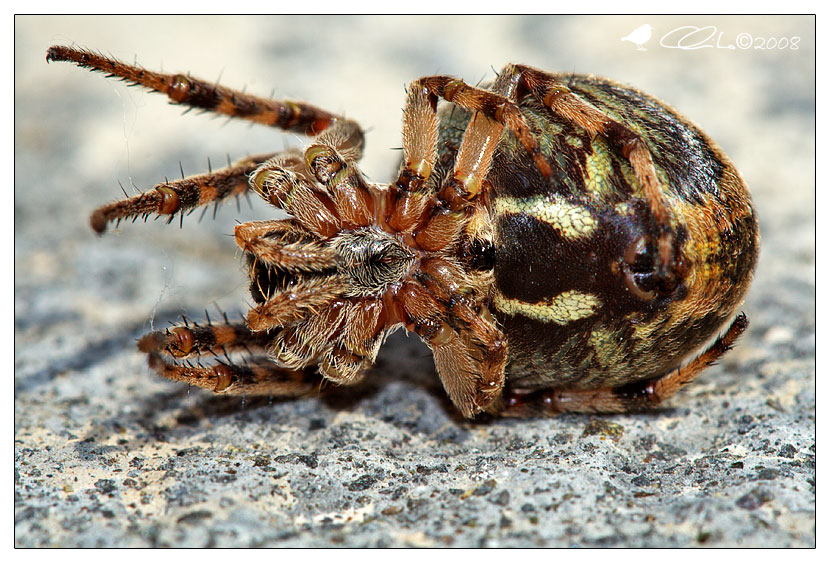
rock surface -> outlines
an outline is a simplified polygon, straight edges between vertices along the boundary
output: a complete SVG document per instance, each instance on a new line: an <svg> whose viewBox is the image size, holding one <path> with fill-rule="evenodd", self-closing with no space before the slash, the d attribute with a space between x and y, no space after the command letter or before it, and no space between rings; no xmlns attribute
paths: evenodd
<svg viewBox="0 0 830 563"><path fill-rule="evenodd" d="M629 546L815 546L815 37L810 17L679 17L447 18L155 18L18 17L15 21L15 546ZM745 308L752 325L735 350L658 412L643 415L467 422L457 417L435 377L429 352L416 338L390 337L367 384L331 397L289 402L219 398L153 377L135 346L136 337L183 314L201 319L204 307L242 313L248 301L245 278L230 236L235 222L271 216L262 202L221 208L215 220L187 217L182 228L157 222L129 225L98 239L86 224L91 208L121 195L116 182L146 190L163 177L198 172L213 163L302 142L273 130L192 114L184 116L164 99L64 64L45 64L46 48L56 43L91 47L154 68L182 71L259 93L307 100L357 119L370 129L364 171L376 181L391 179L400 151L400 113L407 81L435 72L455 74L474 84L510 60L555 70L597 73L639 86L688 114L727 150L750 185L762 223L762 257ZM659 43L673 28L714 25L722 46L750 37L778 40L773 49L669 49ZM645 22L654 27L644 52L620 39ZM685 41L686 46L710 34L710 28Z"/></svg>

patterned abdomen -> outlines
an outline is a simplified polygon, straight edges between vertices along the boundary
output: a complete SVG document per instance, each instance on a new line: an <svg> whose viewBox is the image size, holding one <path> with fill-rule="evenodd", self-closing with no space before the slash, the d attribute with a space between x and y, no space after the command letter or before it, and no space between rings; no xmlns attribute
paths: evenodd
<svg viewBox="0 0 830 563"><path fill-rule="evenodd" d="M487 179L495 186L490 210L495 230L495 283L490 307L509 339L508 379L514 388L571 387L607 387L658 376L674 368L713 337L719 328L733 317L749 285L757 258L758 230L748 191L730 161L708 137L665 105L639 92L602 79L575 75L568 88L642 136L648 146L669 207L676 254L683 275L676 286L645 292L626 282L626 263L629 276L648 276L659 250L650 243L660 235L643 190L625 157L601 136L594 138L526 98L521 109L538 136L540 147L555 169L552 180L545 182L509 134L504 138Z"/></svg>

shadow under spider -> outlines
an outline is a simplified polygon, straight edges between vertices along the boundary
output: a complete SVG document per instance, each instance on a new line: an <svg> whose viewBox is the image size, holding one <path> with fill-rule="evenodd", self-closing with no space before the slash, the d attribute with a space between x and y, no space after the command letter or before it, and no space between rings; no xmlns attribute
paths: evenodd
<svg viewBox="0 0 830 563"><path fill-rule="evenodd" d="M320 405L321 412L325 408L337 412L352 411L364 406L370 407L372 401L389 383L403 383L423 390L455 424L469 423L451 403L437 377L430 352L418 338L409 338L400 332L390 336L377 361L360 383L350 386L336 386L321 378L318 393L298 398L285 398L262 396L228 396L214 395L201 389L179 385L170 390L137 397L130 412L119 413L95 424L79 444L94 444L96 440L118 439L119 434L132 434L132 439L122 439L119 444L131 448L154 441L166 442L173 440L173 435L190 434L197 431L201 422L206 420L257 416L257 423L267 424L269 415L265 409L281 404L310 400ZM407 425L406 421L388 420L393 425ZM161 420L172 416L176 419L173 424ZM148 369L147 377L155 377ZM308 411L302 407L306 417Z"/></svg>
<svg viewBox="0 0 830 563"><path fill-rule="evenodd" d="M409 432L430 432L431 423L419 420L424 410L411 414L411 408L427 398L435 403L451 424L457 427L490 425L499 420L511 426L518 421L483 414L472 420L466 420L450 401L436 374L430 352L418 338L409 338L400 332L390 336L375 364L360 383L352 386L336 386L320 378L320 389L318 393L299 398L274 398L266 396L251 396L247 397L214 395L201 389L178 385L170 390L137 397L130 412L116 414L95 424L77 446L81 455L90 448L125 447L131 449L153 442L170 442L204 430L203 421L228 418L256 424L267 424L271 415L267 410L276 405L311 400L311 406L298 407L297 421L315 409L344 412L365 408L370 416L377 416L393 426L404 428ZM419 397L412 393L402 394L410 402L393 404L389 410L373 400L391 383L404 383L410 388L423 390L425 394ZM91 350L118 349L113 343L117 336L100 343L90 345ZM105 441L117 439L120 446L95 445L96 440ZM651 415L670 414L673 409L667 407L654 411ZM279 414L281 421L292 415L290 410ZM132 438L118 440L120 435L130 434ZM156 377L148 369L145 377Z"/></svg>

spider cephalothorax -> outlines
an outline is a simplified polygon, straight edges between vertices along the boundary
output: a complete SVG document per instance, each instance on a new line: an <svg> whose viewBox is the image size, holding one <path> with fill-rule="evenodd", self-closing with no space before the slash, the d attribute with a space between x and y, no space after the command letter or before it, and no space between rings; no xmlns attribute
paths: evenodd
<svg viewBox="0 0 830 563"><path fill-rule="evenodd" d="M432 350L439 376L453 403L468 417L483 411L511 416L564 412L625 411L656 405L695 377L733 344L746 326L746 317L734 314L750 282L757 254L757 225L746 187L726 157L707 137L669 107L633 89L596 77L552 74L519 65L507 65L492 84L480 89L446 76L421 77L408 87L403 120L404 159L396 182L386 185L369 184L358 168L364 134L356 123L305 103L263 99L185 76L155 73L77 48L51 47L46 59L71 61L168 94L174 102L311 135L313 143L305 149L250 157L219 171L163 184L143 194L105 206L92 213L92 228L102 233L109 222L150 214L174 216L252 190L292 218L245 223L235 229L236 242L246 255L254 304L245 322L180 326L146 335L139 342L153 369L165 377L224 393L293 396L314 392L322 378L341 385L357 382L372 364L387 333L401 327L418 334ZM199 354L225 356L212 366L179 362ZM732 318L726 333L694 356ZM234 354L247 354L245 362L232 362Z"/></svg>

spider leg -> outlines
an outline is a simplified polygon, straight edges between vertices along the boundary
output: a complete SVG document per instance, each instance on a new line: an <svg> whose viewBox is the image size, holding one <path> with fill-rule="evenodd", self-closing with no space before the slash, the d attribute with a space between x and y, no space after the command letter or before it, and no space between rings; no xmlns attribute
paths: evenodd
<svg viewBox="0 0 830 563"><path fill-rule="evenodd" d="M341 225L340 220L332 210L331 200L328 195L316 188L315 181L306 171L303 156L299 151L292 150L263 162L250 176L250 185L261 197L276 207L284 210L294 216L298 223L310 232L323 239L328 238L339 232Z"/></svg>
<svg viewBox="0 0 830 563"><path fill-rule="evenodd" d="M182 74L167 74L155 72L119 61L88 50L62 46L51 46L47 52L47 61L68 61L93 70L103 72L131 83L141 85L167 95L171 102L221 114L308 135L315 135L323 131L342 118L304 102L272 100L255 96Z"/></svg>
<svg viewBox="0 0 830 563"><path fill-rule="evenodd" d="M197 175L157 185L153 188L138 195L102 206L94 211L90 218L90 225L97 234L103 233L109 223L153 214L170 216L170 221L177 213L182 214L212 203L217 204L228 198L244 194L249 190L248 177L260 163L271 158L274 154L263 154L242 159L228 167L206 174Z"/></svg>
<svg viewBox="0 0 830 563"><path fill-rule="evenodd" d="M504 127L511 129L525 145L540 167L549 166L540 153L538 144L515 103L500 94L469 86L456 78L436 76L419 79L410 85L404 124L404 137L405 163L397 183L389 187L394 195L387 220L390 226L398 230L417 231L416 243L426 250L437 250L446 246L466 224L473 231L479 230L486 221L487 175ZM427 180L437 158L437 150L435 145L436 105L439 97L474 112L457 153L451 178L445 181L436 197L428 191Z"/></svg>
<svg viewBox="0 0 830 563"><path fill-rule="evenodd" d="M602 135L611 145L615 146L630 163L659 229L658 250L660 262L658 266L661 277L672 278L675 259L673 248L674 240L670 222L670 210L647 143L638 133L620 123L576 94L563 82L562 77L522 65L509 64L501 71L498 82L517 100L529 92L554 113L567 119L583 129L592 136Z"/></svg>
<svg viewBox="0 0 830 563"><path fill-rule="evenodd" d="M241 323L211 323L204 325L193 325L179 326L146 334L138 342L139 351L149 354L162 354L176 358L187 358L206 354L217 355L243 351L250 353L264 350L274 337L264 333L252 332L245 324Z"/></svg>
<svg viewBox="0 0 830 563"><path fill-rule="evenodd" d="M464 213L470 213L469 200L475 197L481 189L504 125L492 120L475 115L456 156L454 175L457 184L441 191L436 198L428 181L438 158L437 141L437 98L442 97L469 109L475 109L464 96L453 97L459 88L495 96L495 94L467 86L459 81L445 77L426 77L410 84L404 114L404 162L398 180L389 187L386 220L389 226L398 231L419 231L422 239L429 238L422 227L426 224L444 225L441 229L448 232L464 221ZM443 79L460 85L449 93L441 85ZM454 217L447 215L448 210L459 214Z"/></svg>
<svg viewBox="0 0 830 563"><path fill-rule="evenodd" d="M337 255L335 250L316 239L309 237L309 233L300 227L292 220L271 220L240 224L235 229L236 244L242 249L253 254L256 260L273 267L290 272L322 272L336 268Z"/></svg>
<svg viewBox="0 0 830 563"><path fill-rule="evenodd" d="M337 384L348 385L357 383L375 360L385 333L382 315L383 306L379 300L371 298L343 298L333 291L333 286L324 282L314 284L302 281L273 296L268 302L249 312L248 321L250 326L277 330L267 348L270 356L279 364L289 368L298 369L313 365L318 365L320 373L327 379Z"/></svg>
<svg viewBox="0 0 830 563"><path fill-rule="evenodd" d="M491 412L509 417L551 416L568 412L591 413L621 413L642 411L656 407L693 380L704 370L729 350L748 326L748 320L744 314L739 314L725 333L717 338L713 344L688 364L657 378L637 382L614 388L586 389L559 389L524 392L510 390L506 391L499 404L495 405Z"/></svg>
<svg viewBox="0 0 830 563"><path fill-rule="evenodd" d="M498 327L484 304L472 294L462 281L464 273L460 266L442 258L433 258L422 263L421 283L441 304L446 311L445 317L459 334L475 364L475 370L478 375L475 390L472 399L478 412L485 409L500 396L505 382L505 369L508 351L506 337Z"/></svg>
<svg viewBox="0 0 830 563"><path fill-rule="evenodd" d="M339 384L353 384L360 380L376 358L386 332L383 320L383 306L380 300L369 298L350 300L346 307L340 336L330 348L323 353L319 360L319 369L326 379Z"/></svg>
<svg viewBox="0 0 830 563"><path fill-rule="evenodd" d="M322 239L327 239L344 229L349 230L370 225L374 217L375 207L374 189L366 182L356 164L362 145L362 131L350 121L337 124L316 138L314 143L302 153L295 151L284 153L261 164L251 175L250 185L261 197L275 206L292 214L299 224Z"/></svg>
<svg viewBox="0 0 830 563"><path fill-rule="evenodd" d="M356 162L361 158L364 141L364 133L360 127L356 122L349 120L342 119L337 121L330 127L318 135L314 140L314 144L328 146L335 150L345 159L352 162Z"/></svg>
<svg viewBox="0 0 830 563"><path fill-rule="evenodd" d="M406 281L395 295L403 309L403 314L409 321L406 328L415 332L426 342L433 352L437 371L444 387L453 402L466 417L471 417L489 407L499 396L504 385L504 375L507 358L507 340L494 323L477 313L467 297L458 293L458 267L443 259L434 258L421 265L423 273L418 281Z"/></svg>
<svg viewBox="0 0 830 563"><path fill-rule="evenodd" d="M356 162L359 152L355 149L354 140L362 140L362 133L350 127L346 122L334 126L317 137L304 153L304 163L306 169L323 189L344 229L354 229L368 226L373 221L375 204L373 197L373 188L368 184L357 166Z"/></svg>
<svg viewBox="0 0 830 563"><path fill-rule="evenodd" d="M199 326L195 325L177 326L166 331L149 333L139 340L138 348L148 355L148 365L161 376L170 380L185 383L223 394L255 394L293 397L308 394L315 390L320 377L314 377L311 370L297 370L280 367L264 356L250 356L241 363L234 363L227 354L236 352L263 353L274 337L263 333L254 333L243 323L218 323ZM216 356L223 352L226 359L209 366L188 362L179 364L164 357L185 360L204 353Z"/></svg>
<svg viewBox="0 0 830 563"><path fill-rule="evenodd" d="M363 377L377 355L383 335L383 327L379 325L380 303L372 299L360 302L349 299L336 299L317 309L316 314L310 315L280 331L275 338L271 353L277 362L288 367L297 368L317 363L323 376L334 383L349 385L356 383Z"/></svg>
<svg viewBox="0 0 830 563"><path fill-rule="evenodd" d="M417 191L423 188L435 165L438 156L437 145L438 132L436 110L436 99L430 97L428 90L422 86L417 81L410 84L407 90L407 97L403 113L403 127L402 132L404 151L404 159L403 166L395 185L402 190L409 192Z"/></svg>
<svg viewBox="0 0 830 563"><path fill-rule="evenodd" d="M296 397L310 394L316 391L319 386L320 377L314 374L314 369L291 369L280 367L267 357L252 357L241 364L229 363L220 363L210 366L173 363L165 360L159 352L150 352L148 356L148 365L161 376L172 381L185 383L212 391L217 394L240 395L266 395L286 397Z"/></svg>
<svg viewBox="0 0 830 563"><path fill-rule="evenodd" d="M435 98L430 99L428 92L415 81L407 88L407 96L403 113L403 127L402 131L404 156L403 164L397 181L387 187L386 209L384 219L391 228L399 232L410 231L419 223L425 211L434 198L427 183L438 158L437 143L438 133Z"/></svg>
<svg viewBox="0 0 830 563"><path fill-rule="evenodd" d="M479 376L476 367L476 359L470 355L475 351L467 347L459 335L445 320L445 310L435 297L424 286L414 281L408 281L403 283L395 296L402 309L401 316L408 321L405 325L408 330L416 333L429 347L432 351L439 377L449 397L464 416L471 417L480 411L474 401Z"/></svg>
<svg viewBox="0 0 830 563"><path fill-rule="evenodd" d="M551 177L552 168L542 154L538 143L525 119L522 115L516 102L501 94L468 85L459 79L448 76L431 76L419 79L416 83L422 86L432 98L440 98L466 109L480 113L487 118L488 123L471 124L467 129L462 147L466 144L469 149L476 148L463 155L460 149L456 161L455 179L460 185L460 195L468 199L473 197L482 189L485 176L500 136L502 128L506 127L513 132L534 161L537 167L545 177Z"/></svg>
<svg viewBox="0 0 830 563"><path fill-rule="evenodd" d="M344 294L347 289L346 285L336 277L331 276L326 278L315 278L301 279L295 283L283 289L276 289L268 300L250 310L247 316L247 323L250 329L256 332L285 327L310 315L316 314L318 309Z"/></svg>

